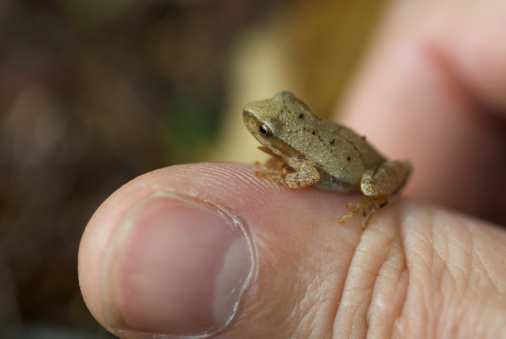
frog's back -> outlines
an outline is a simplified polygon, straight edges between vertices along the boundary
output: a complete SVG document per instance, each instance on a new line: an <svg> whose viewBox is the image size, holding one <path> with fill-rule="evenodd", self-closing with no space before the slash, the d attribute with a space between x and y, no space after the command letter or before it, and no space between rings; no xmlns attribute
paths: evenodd
<svg viewBox="0 0 506 339"><path fill-rule="evenodd" d="M342 192L351 192L360 190L360 183L362 175L367 169L376 169L386 160L376 150L365 141L365 139L346 127L313 116L316 122L314 132L310 131L311 140L302 147L306 148L301 153L309 155L310 159L318 168L320 172L321 179L316 186L326 189Z"/></svg>

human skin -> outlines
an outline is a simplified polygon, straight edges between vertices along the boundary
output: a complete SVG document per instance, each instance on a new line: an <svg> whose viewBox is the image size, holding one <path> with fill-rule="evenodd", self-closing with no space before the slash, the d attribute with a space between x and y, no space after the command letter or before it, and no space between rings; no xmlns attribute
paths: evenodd
<svg viewBox="0 0 506 339"><path fill-rule="evenodd" d="M123 338L150 338L156 333L194 335L216 331L219 338L360 338L368 335L373 338L496 338L506 336L506 213L506 178L506 132L506 43L506 3L499 1L413 1L394 3L343 108L340 122L361 132L389 158L410 158L414 165L413 177L404 194L389 208L375 215L367 230L360 235L360 218L354 218L341 227L337 221L344 212L343 203L357 197L314 189L290 190L252 175L253 167L230 164L192 164L160 169L137 178L116 191L97 211L86 228L79 251L79 277L84 300L95 318L106 328ZM222 326L233 313L232 321L223 330ZM237 313L231 312L238 297Z"/></svg>

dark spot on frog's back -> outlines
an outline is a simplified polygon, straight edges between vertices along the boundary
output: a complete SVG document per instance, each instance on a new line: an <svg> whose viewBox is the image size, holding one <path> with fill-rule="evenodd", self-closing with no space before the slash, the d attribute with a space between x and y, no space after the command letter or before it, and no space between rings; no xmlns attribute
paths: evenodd
<svg viewBox="0 0 506 339"><path fill-rule="evenodd" d="M335 143L335 139L334 138L330 140L329 143L331 145L333 145Z"/></svg>
<svg viewBox="0 0 506 339"><path fill-rule="evenodd" d="M311 134L314 135L315 135L315 131L312 131Z"/></svg>
<svg viewBox="0 0 506 339"><path fill-rule="evenodd" d="M303 119L304 118L304 114L302 113L301 113L298 115L299 119Z"/></svg>
<svg viewBox="0 0 506 339"><path fill-rule="evenodd" d="M351 157L349 155L347 158L347 161L350 161L351 159Z"/></svg>

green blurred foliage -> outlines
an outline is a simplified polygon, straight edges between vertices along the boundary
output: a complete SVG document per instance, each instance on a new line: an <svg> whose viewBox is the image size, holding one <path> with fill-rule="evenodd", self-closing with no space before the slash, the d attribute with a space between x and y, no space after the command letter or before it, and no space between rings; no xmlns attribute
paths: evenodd
<svg viewBox="0 0 506 339"><path fill-rule="evenodd" d="M167 107L165 111L163 129L162 133L164 142L163 147L167 162L185 163L198 160L200 154L204 154L214 139L219 123L218 115L219 111L219 107L203 99L191 94L173 92L168 98ZM177 115L172 113L177 111Z"/></svg>

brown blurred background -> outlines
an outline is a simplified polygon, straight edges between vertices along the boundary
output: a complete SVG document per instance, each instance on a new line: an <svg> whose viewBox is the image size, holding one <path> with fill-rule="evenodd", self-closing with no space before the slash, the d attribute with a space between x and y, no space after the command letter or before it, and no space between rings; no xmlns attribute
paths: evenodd
<svg viewBox="0 0 506 339"><path fill-rule="evenodd" d="M82 302L77 279L77 254L80 237L89 218L104 199L124 183L150 170L181 163L212 160L250 162L261 157L254 140L242 125L241 108L248 101L269 97L279 90L292 90L320 115L328 115L343 94L343 90L359 60L382 7L382 1L320 0L144 0L56 0L52 1L0 0L0 338L105 338L112 337L95 322Z"/></svg>

